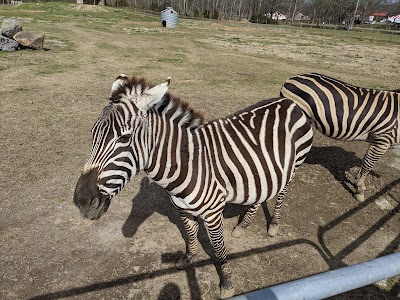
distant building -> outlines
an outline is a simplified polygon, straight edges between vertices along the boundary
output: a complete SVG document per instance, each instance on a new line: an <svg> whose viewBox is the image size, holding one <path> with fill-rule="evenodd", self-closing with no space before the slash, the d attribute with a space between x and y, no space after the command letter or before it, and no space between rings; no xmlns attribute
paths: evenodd
<svg viewBox="0 0 400 300"><path fill-rule="evenodd" d="M380 21L388 19L389 15L389 13L385 11L377 11L369 14L369 18L368 19L370 23L374 22L375 21L379 22Z"/></svg>
<svg viewBox="0 0 400 300"><path fill-rule="evenodd" d="M77 0L77 4L81 4L98 5L106 5L105 1L107 0Z"/></svg>
<svg viewBox="0 0 400 300"><path fill-rule="evenodd" d="M284 14L278 11L274 13L273 12L272 16L272 18L270 13L268 13L264 15L268 18L271 18L271 19L280 21L282 20L286 20L287 18L288 17Z"/></svg>
<svg viewBox="0 0 400 300"><path fill-rule="evenodd" d="M163 10L161 12L161 25L164 27L177 27L178 25L178 14L172 7L168 6Z"/></svg>
<svg viewBox="0 0 400 300"><path fill-rule="evenodd" d="M300 12L299 12L295 14L294 19L296 21L307 20L311 19L309 17Z"/></svg>

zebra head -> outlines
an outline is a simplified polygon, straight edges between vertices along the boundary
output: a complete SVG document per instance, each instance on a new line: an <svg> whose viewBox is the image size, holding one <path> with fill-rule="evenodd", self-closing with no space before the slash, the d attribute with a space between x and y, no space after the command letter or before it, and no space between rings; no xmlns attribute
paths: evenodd
<svg viewBox="0 0 400 300"><path fill-rule="evenodd" d="M166 82L150 88L143 79L138 79L134 77L130 79L124 75L119 75L112 86L109 102L92 128L93 139L91 153L82 173L77 183L73 199L75 204L79 209L82 216L89 219L97 220L106 212L112 199L126 184L134 176L143 168L146 162L147 148L146 132L148 111L166 95L170 81L170 77Z"/></svg>

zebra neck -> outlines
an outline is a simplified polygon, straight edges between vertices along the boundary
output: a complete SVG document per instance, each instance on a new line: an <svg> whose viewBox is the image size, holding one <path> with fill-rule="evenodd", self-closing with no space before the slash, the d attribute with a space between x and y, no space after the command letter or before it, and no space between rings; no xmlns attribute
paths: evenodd
<svg viewBox="0 0 400 300"><path fill-rule="evenodd" d="M149 131L150 135L149 139L152 141L149 153L149 159L146 166L145 171L147 175L165 189L171 182L178 180L183 176L186 176L189 167L195 159L197 160L199 144L199 130L182 126L178 123L170 122L164 119L162 122L153 123Z"/></svg>

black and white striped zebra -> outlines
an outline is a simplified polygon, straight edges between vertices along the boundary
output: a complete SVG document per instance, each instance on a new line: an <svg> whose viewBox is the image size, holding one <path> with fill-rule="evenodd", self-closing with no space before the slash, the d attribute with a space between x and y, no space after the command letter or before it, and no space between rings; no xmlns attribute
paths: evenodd
<svg viewBox="0 0 400 300"><path fill-rule="evenodd" d="M143 79L131 78L121 75L113 84L109 103L93 127L93 140L91 154L78 181L74 195L74 202L84 218L97 219L108 209L111 200L126 184L130 178L142 170L151 178L167 191L174 205L180 212L188 237L185 254L177 264L178 269L188 267L197 251L198 219L202 219L209 234L212 246L221 265L221 298L232 297L234 290L231 281L231 271L228 265L223 233L223 219L222 212L227 202L251 206L248 213L238 228L245 227L259 204L278 195L278 202L273 217L273 224L278 225L280 205L288 184L292 179L295 171L305 159L312 145L313 132L310 124L301 109L291 101L283 98L265 100L223 119L220 119L204 124L201 116L196 113L180 100L167 93L169 81L156 86L149 86Z"/></svg>
<svg viewBox="0 0 400 300"><path fill-rule="evenodd" d="M327 136L338 140L351 141L356 140L369 141L370 145L363 159L362 165L355 182L356 191L355 196L357 200L364 202L365 178L379 159L392 145L400 143L400 90L393 91L361 88L327 76L315 73L295 75L284 83L280 94L292 100L301 107L306 114L313 122L318 130Z"/></svg>

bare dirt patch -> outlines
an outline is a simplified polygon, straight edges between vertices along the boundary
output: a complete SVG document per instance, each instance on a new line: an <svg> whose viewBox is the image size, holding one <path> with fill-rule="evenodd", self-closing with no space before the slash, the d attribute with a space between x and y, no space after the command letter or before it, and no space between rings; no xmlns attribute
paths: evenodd
<svg viewBox="0 0 400 300"><path fill-rule="evenodd" d="M218 295L218 277L212 260L213 256L204 227L199 231L200 253L191 269L179 272L173 265L185 249L180 219L162 189L140 174L113 201L108 212L97 222L84 221L71 201L75 185L90 150L91 137L90 129L106 103L113 80L120 73L142 75L157 84L172 75L171 92L179 96L209 120L227 115L264 98L277 96L282 82L293 74L306 71L317 71L357 84L398 88L398 75L395 69L387 68L381 72L381 59L399 67L399 46L384 44L371 48L364 59L374 73L366 73L367 67L359 66L363 72L343 60L331 59L341 48L325 46L317 36L313 43L319 44L330 63L316 61L311 54L296 54L301 47L290 46L278 53L279 45L257 45L256 38L262 30L222 23L218 27L209 22L181 21L179 29L150 31L157 26L158 19L146 25L141 16L139 20L107 20L89 25L83 17L61 22L26 22L24 28L45 34L49 42L47 51L21 51L13 53L0 53L1 138L0 143L0 299L216 299ZM281 231L274 239L267 237L266 226L273 203L264 206L243 238L235 239L229 235L243 209L236 206L228 206L225 213L226 241L230 260L234 271L233 280L238 294L367 260L399 250L399 215L400 183L397 152L391 151L379 162L369 178L365 203L357 203L352 197L352 180L367 147L367 143L340 143L316 134L314 149L296 176L284 204ZM395 299L399 286L392 280L339 296L333 299ZM238 49L218 43L221 39L245 39L247 31L252 44ZM142 28L128 33L109 26L110 22L128 28ZM253 52L257 47L266 47L263 53Z"/></svg>
<svg viewBox="0 0 400 300"><path fill-rule="evenodd" d="M107 12L108 10L107 8L103 6L93 5L71 5L70 8L71 10L89 12Z"/></svg>

